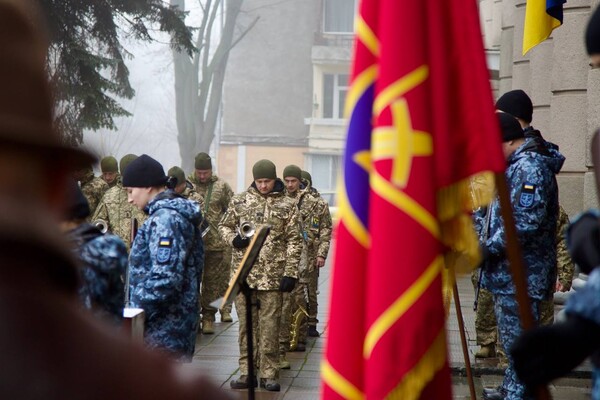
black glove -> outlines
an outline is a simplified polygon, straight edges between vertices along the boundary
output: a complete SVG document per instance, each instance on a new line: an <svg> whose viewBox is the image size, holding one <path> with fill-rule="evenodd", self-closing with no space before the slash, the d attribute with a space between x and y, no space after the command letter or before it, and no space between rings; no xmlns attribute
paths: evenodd
<svg viewBox="0 0 600 400"><path fill-rule="evenodd" d="M294 288L298 279L295 278L284 276L281 281L279 289L282 292L291 292Z"/></svg>
<svg viewBox="0 0 600 400"><path fill-rule="evenodd" d="M597 216L589 211L581 216L568 227L567 234L567 246L572 258L579 266L582 272L589 274L596 266L600 265L600 238L599 229L600 221Z"/></svg>
<svg viewBox="0 0 600 400"><path fill-rule="evenodd" d="M566 322L558 323L524 332L514 343L510 351L514 361L514 369L519 379L527 385L535 386L545 384L567 373L577 366L589 355L600 347L600 326L590 321L579 317L569 316Z"/></svg>
<svg viewBox="0 0 600 400"><path fill-rule="evenodd" d="M246 237L242 237L238 234L239 235L236 235L232 242L233 246L238 249L242 249L248 247L249 243L250 243L250 239Z"/></svg>

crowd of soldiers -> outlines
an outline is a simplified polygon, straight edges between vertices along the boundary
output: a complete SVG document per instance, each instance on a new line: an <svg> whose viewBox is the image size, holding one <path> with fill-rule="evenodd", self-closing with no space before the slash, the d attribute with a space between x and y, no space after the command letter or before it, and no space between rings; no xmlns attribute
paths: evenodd
<svg viewBox="0 0 600 400"><path fill-rule="evenodd" d="M145 309L145 339L148 347L158 349L181 361L190 361L194 352L196 329L203 334L213 334L216 314L220 313L221 322L232 322L231 305L218 310L212 303L225 295L231 277L250 243L251 235L243 234L240 227L245 224L255 227L267 224L272 229L246 281L252 292L257 358L254 368L260 369L260 385L268 391L280 391L279 370L291 367L285 356L288 351L305 351L307 336L317 337L317 288L319 271L325 264L330 245L332 225L328 204L313 186L310 174L293 164L283 169L283 180L277 177L275 164L268 160L260 160L253 167L253 182L247 190L236 196L225 181L213 173L212 159L206 152L195 156L194 173L187 178L181 167L173 166L166 176L161 164L147 155L137 156L130 154L123 157L118 166L115 157L109 156L101 160L102 175L95 178L90 168L76 172L74 176L79 182L74 202L80 209L85 202L86 212L77 215L76 224L67 226L67 233L76 238L74 250L87 272L82 275L83 287L96 287L94 299L82 298L86 307L98 312L112 306L112 314L117 320L125 305ZM246 305L242 295L234 299L240 322L240 377L231 382L231 388L244 389L249 387L246 333ZM121 284L100 284L120 278ZM107 247L110 243L118 247L108 251ZM114 304L121 304L120 310L115 312ZM101 273L106 276L103 281L97 278Z"/></svg>

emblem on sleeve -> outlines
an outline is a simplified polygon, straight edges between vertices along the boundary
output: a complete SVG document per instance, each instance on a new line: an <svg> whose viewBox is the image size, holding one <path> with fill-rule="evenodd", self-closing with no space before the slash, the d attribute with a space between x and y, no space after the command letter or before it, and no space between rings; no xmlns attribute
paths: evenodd
<svg viewBox="0 0 600 400"><path fill-rule="evenodd" d="M522 187L521 192L519 198L519 206L524 208L528 208L532 207L534 203L536 186L532 184L524 183Z"/></svg>
<svg viewBox="0 0 600 400"><path fill-rule="evenodd" d="M157 261L160 263L165 263L169 260L171 256L172 242L171 238L163 237L164 238L160 238L158 247L157 256Z"/></svg>

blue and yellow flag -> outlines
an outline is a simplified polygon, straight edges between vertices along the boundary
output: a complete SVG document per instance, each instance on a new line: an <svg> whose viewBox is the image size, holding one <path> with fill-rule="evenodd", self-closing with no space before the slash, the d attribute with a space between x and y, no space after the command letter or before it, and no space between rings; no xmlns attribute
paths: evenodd
<svg viewBox="0 0 600 400"><path fill-rule="evenodd" d="M523 40L523 47L522 51L524 56L531 49L545 40L549 37L554 29L562 25L563 19L563 5L567 0L527 0L525 18Z"/></svg>

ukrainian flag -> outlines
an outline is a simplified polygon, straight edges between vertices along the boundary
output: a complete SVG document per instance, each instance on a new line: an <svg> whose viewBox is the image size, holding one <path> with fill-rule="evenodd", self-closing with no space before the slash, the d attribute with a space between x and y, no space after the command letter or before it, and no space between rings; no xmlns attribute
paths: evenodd
<svg viewBox="0 0 600 400"><path fill-rule="evenodd" d="M523 47L522 51L524 55L531 49L548 38L554 29L562 25L563 19L563 5L567 0L527 0L526 7L524 30L523 39Z"/></svg>

